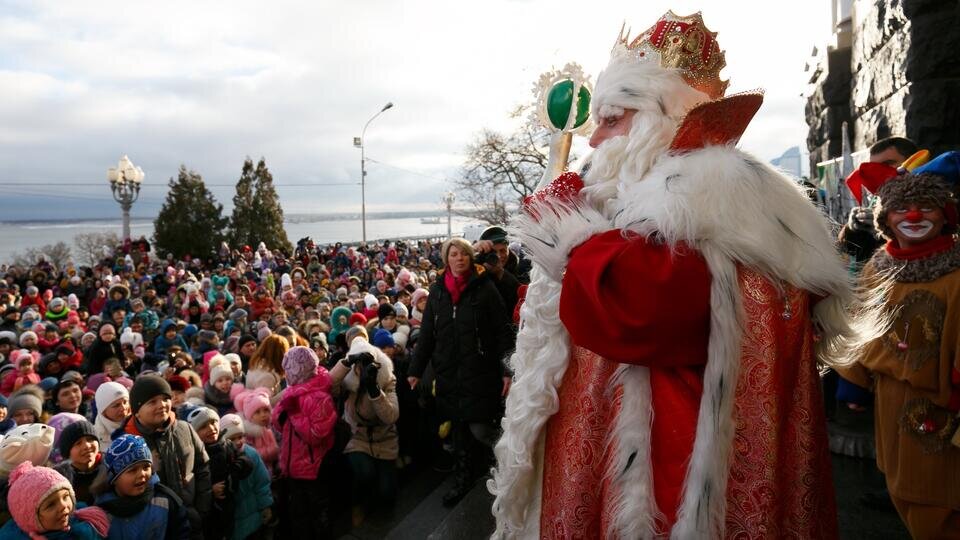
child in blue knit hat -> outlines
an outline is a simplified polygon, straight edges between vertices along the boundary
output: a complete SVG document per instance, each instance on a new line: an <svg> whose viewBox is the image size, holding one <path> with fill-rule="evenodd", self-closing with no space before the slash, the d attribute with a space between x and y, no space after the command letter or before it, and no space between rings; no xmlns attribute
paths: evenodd
<svg viewBox="0 0 960 540"><path fill-rule="evenodd" d="M153 459L152 454L143 438L125 433L114 440L104 454L104 462L106 466L109 483L108 491L99 495L95 503L111 517L108 539L185 539L190 537L190 527L185 510L179 497L167 487L159 483L159 478L153 471Z"/></svg>

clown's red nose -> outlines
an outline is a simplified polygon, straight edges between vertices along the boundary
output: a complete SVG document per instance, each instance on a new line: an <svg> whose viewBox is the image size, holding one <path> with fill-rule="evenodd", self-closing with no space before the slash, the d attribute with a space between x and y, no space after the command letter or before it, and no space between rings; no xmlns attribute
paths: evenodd
<svg viewBox="0 0 960 540"><path fill-rule="evenodd" d="M923 220L923 213L918 210L914 210L909 212L905 215L907 221L914 223L919 222Z"/></svg>

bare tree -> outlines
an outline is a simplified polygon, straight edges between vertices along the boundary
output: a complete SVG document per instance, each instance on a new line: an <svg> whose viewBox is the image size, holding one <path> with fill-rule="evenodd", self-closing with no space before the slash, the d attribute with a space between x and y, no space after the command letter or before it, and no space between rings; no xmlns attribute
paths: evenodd
<svg viewBox="0 0 960 540"><path fill-rule="evenodd" d="M35 265L43 258L49 262L58 270L63 268L71 256L71 251L69 246L65 242L61 241L54 244L50 244L40 247L35 247L27 248L23 253L14 253L12 257L15 265L29 268Z"/></svg>
<svg viewBox="0 0 960 540"><path fill-rule="evenodd" d="M119 236L114 232L91 232L78 234L73 239L78 251L78 256L82 258L82 262L91 266L95 265L104 259L112 257L113 252L116 247L122 244Z"/></svg>
<svg viewBox="0 0 960 540"><path fill-rule="evenodd" d="M515 132L505 134L484 128L466 148L466 159L462 169L462 177L455 181L458 196L476 209L469 214L491 224L505 224L512 210L519 206L523 198L533 193L545 170L548 160L549 133L530 118L533 105L524 105L516 108L511 114L511 118L524 118L523 122Z"/></svg>

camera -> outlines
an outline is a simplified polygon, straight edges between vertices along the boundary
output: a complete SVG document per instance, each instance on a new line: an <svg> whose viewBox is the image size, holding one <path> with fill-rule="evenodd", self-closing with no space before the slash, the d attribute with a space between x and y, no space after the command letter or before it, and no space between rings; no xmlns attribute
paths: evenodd
<svg viewBox="0 0 960 540"><path fill-rule="evenodd" d="M499 255L494 251L487 251L489 252L480 253L477 258L477 262L480 264L488 264L492 266L497 266L499 263Z"/></svg>

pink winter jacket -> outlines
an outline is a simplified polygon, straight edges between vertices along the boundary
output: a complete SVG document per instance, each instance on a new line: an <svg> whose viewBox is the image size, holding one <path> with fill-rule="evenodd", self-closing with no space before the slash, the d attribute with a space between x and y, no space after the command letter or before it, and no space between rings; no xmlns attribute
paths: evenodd
<svg viewBox="0 0 960 540"><path fill-rule="evenodd" d="M282 398L272 411L272 424L279 429L281 436L279 467L282 476L294 479L313 480L317 478L322 459L334 443L334 428L337 418L336 410L330 392L331 382L328 372L321 367L316 375L304 383L286 388Z"/></svg>

